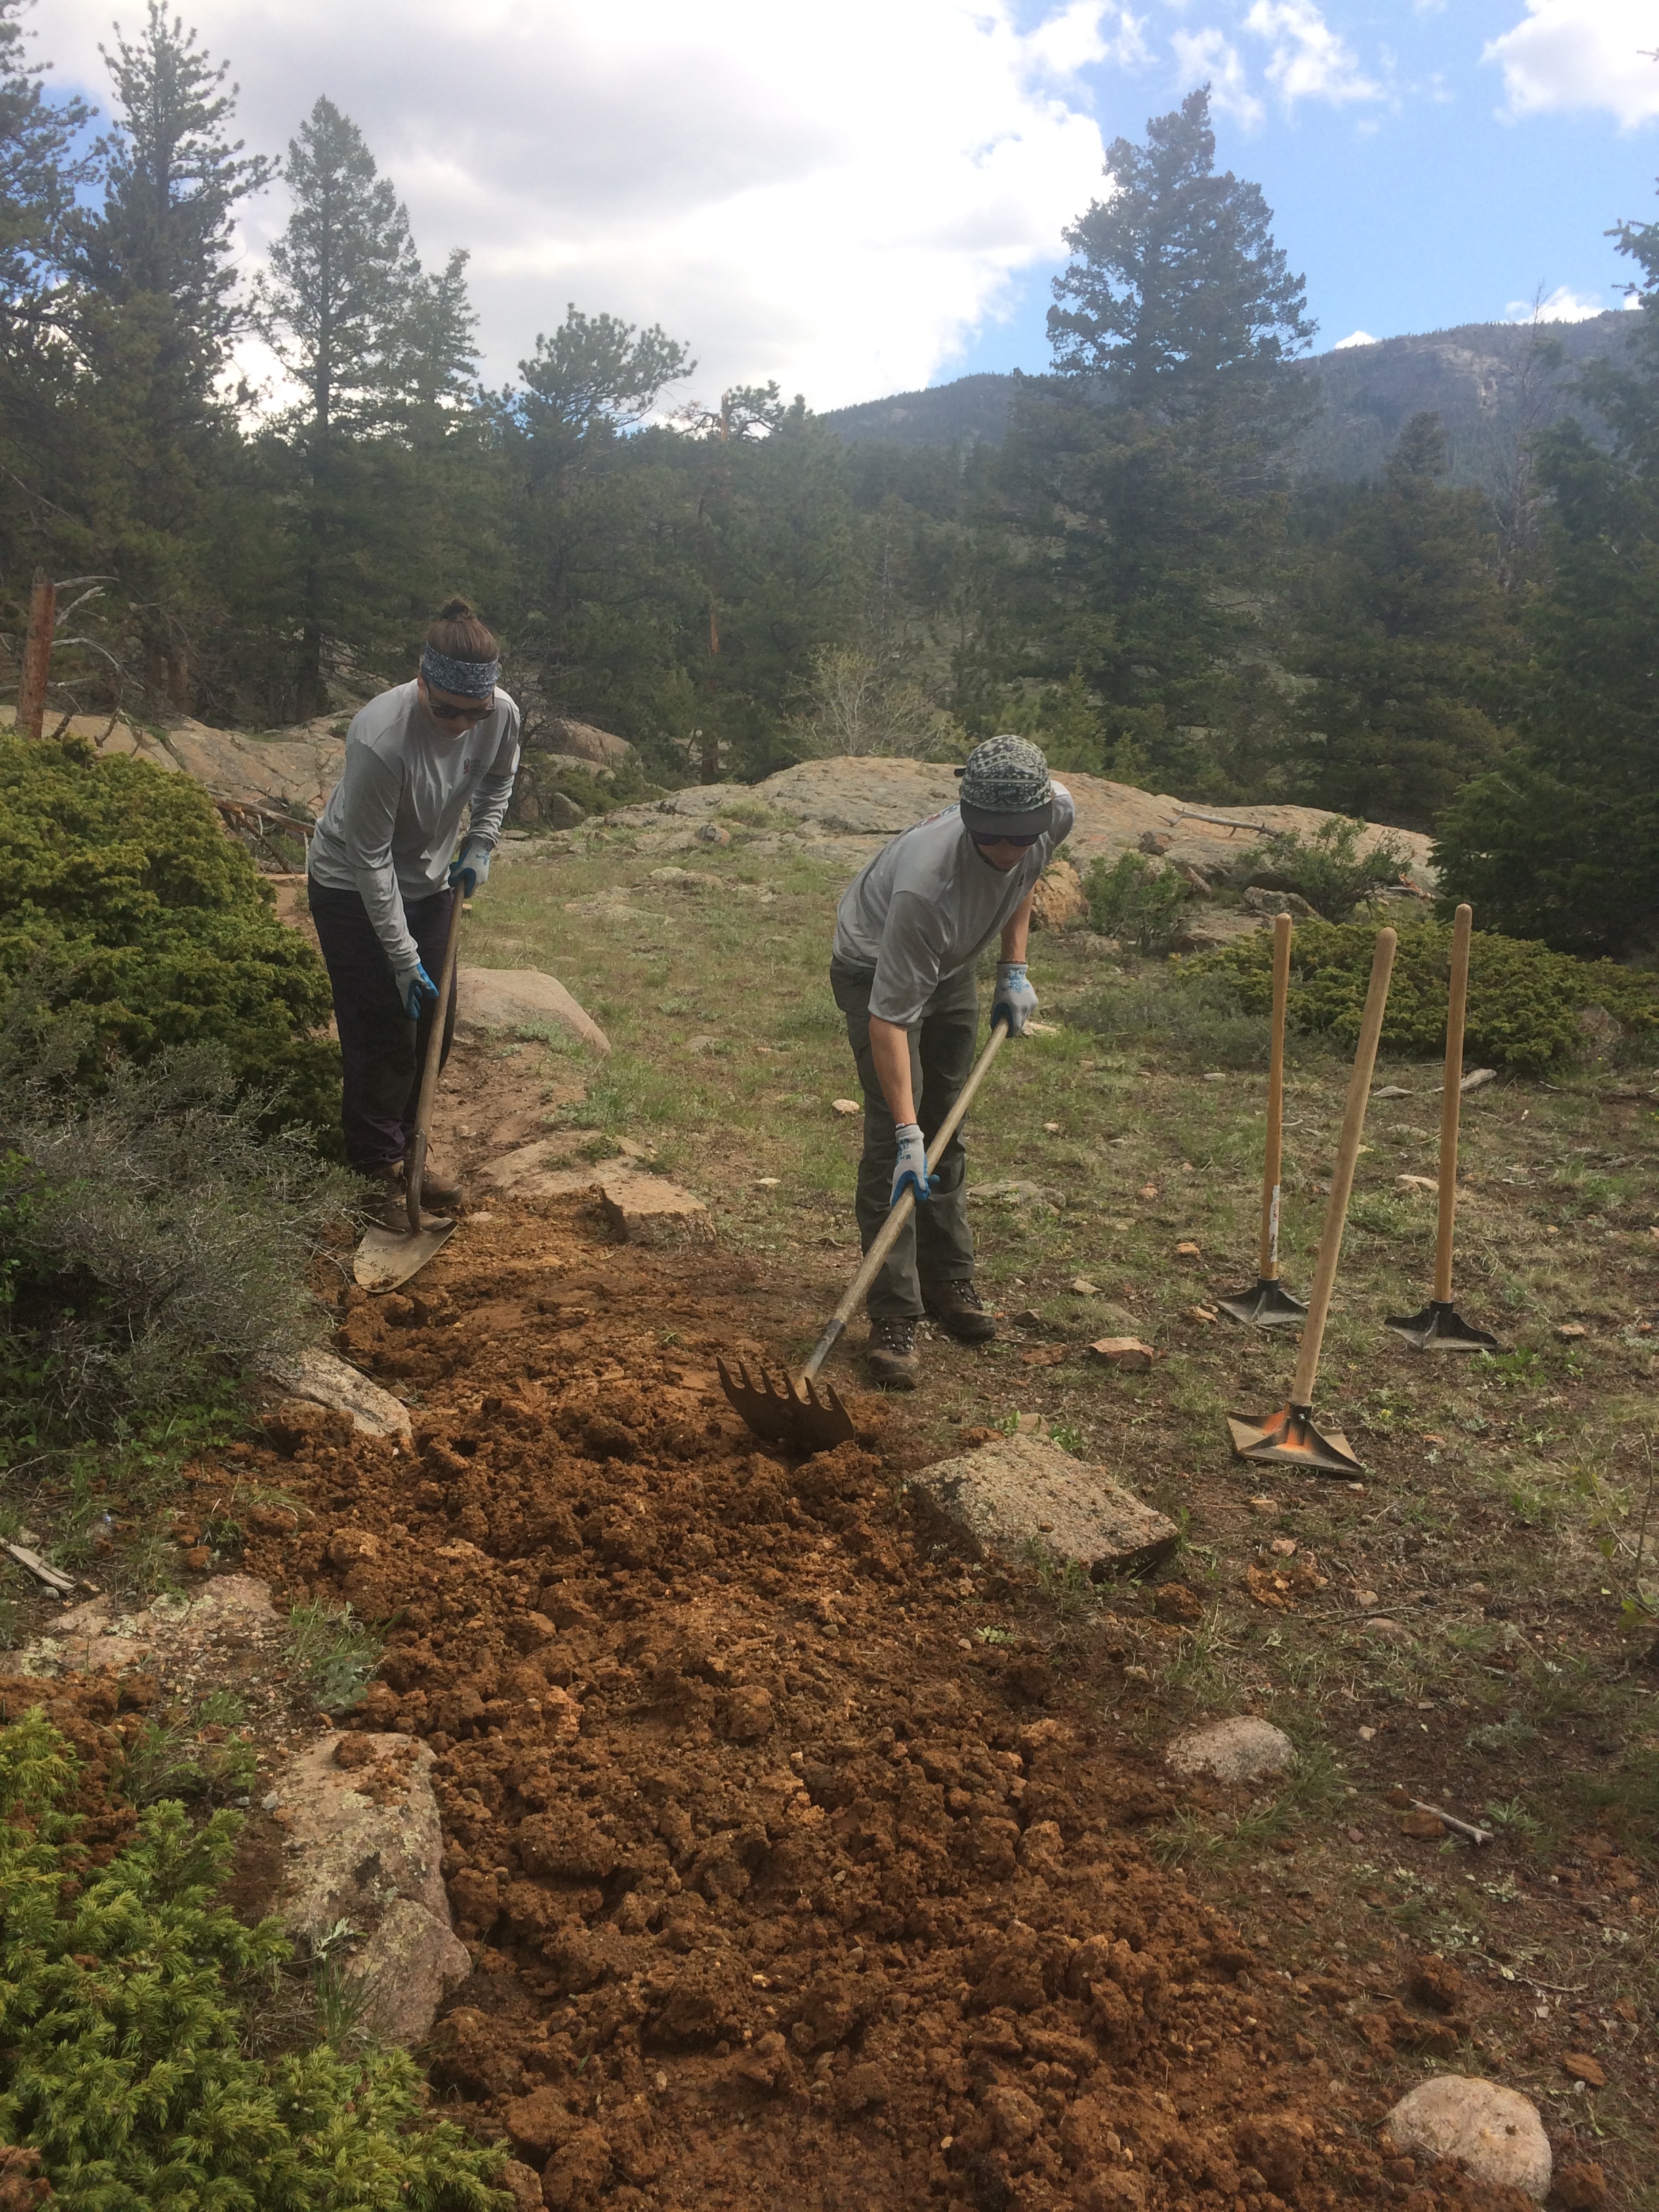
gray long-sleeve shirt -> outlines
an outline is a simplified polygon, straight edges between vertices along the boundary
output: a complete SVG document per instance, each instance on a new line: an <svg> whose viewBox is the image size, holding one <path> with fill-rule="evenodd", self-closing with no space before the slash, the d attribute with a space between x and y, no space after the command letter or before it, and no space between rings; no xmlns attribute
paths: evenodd
<svg viewBox="0 0 1659 2212"><path fill-rule="evenodd" d="M1056 781L1053 826L1007 872L1000 872L979 854L955 805L899 835L870 861L845 892L839 904L834 951L837 957L875 973L869 1006L872 1016L907 1029L915 1024L938 982L971 963L1011 919L1073 826L1074 807L1070 793Z"/></svg>
<svg viewBox="0 0 1659 2212"><path fill-rule="evenodd" d="M349 727L343 773L328 800L309 843L308 871L325 888L357 890L395 970L411 970L420 957L405 919L404 902L426 898L443 887L466 809L471 808L469 834L493 849L501 831L519 761L520 711L512 698L498 688L490 715L459 736L439 736L421 707L414 681L380 694L359 711Z"/></svg>

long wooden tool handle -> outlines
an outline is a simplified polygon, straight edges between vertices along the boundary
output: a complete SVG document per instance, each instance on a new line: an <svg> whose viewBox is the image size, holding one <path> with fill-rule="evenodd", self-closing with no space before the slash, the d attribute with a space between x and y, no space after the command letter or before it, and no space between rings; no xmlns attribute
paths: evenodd
<svg viewBox="0 0 1659 2212"><path fill-rule="evenodd" d="M1272 1028L1259 1265L1259 1279L1263 1281L1277 1281L1279 1273L1278 1255L1280 1214L1285 1044L1291 952L1293 925L1288 912L1275 916L1273 931Z"/></svg>
<svg viewBox="0 0 1659 2212"><path fill-rule="evenodd" d="M1338 1152L1291 1395L1293 1406L1306 1407L1311 1404L1324 1331L1330 1308L1350 1196L1358 1156L1397 944L1396 932L1386 927L1379 932L1339 1142Z"/></svg>
<svg viewBox="0 0 1659 2212"><path fill-rule="evenodd" d="M418 1097L415 1124L407 1169L407 1215L411 1233L420 1233L422 1224L421 1205L431 1110L442 1058L442 1041L457 962L463 907L463 895L458 884L454 890L452 915Z"/></svg>
<svg viewBox="0 0 1659 2212"><path fill-rule="evenodd" d="M1449 1303L1451 1295L1462 1069L1472 920L1472 908L1465 902L1455 909L1450 960L1449 1014L1441 1111L1437 1235L1432 1296L1436 1303Z"/></svg>
<svg viewBox="0 0 1659 2212"><path fill-rule="evenodd" d="M817 1375L914 1211L916 1200L908 1189L896 1200L863 1260L862 1264L801 1371L800 1381L808 1382ZM933 1158L941 1155L955 1134L988 1071L1010 1032L1005 1022L994 1027L988 1041L951 1111L932 1140L928 1152Z"/></svg>

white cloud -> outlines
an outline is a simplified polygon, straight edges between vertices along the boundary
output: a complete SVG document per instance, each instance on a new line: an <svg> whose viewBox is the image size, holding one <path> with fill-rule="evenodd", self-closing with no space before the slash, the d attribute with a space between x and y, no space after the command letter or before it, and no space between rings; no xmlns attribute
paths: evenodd
<svg viewBox="0 0 1659 2212"><path fill-rule="evenodd" d="M1355 347L1375 344L1379 342L1374 336L1363 329L1358 329L1333 345L1331 351L1341 350Z"/></svg>
<svg viewBox="0 0 1659 2212"><path fill-rule="evenodd" d="M1289 107L1299 99L1319 99L1336 105L1376 99L1382 88L1364 74L1350 48L1328 25L1319 8L1308 0L1255 0L1244 20L1244 30L1269 43L1271 50L1265 73Z"/></svg>
<svg viewBox="0 0 1659 2212"><path fill-rule="evenodd" d="M1659 41L1659 19L1649 0L1526 0L1526 17L1486 46L1482 59L1501 64L1507 97L1506 113L1514 118L1548 112L1590 110L1611 112L1626 130L1659 115L1659 67L1650 56Z"/></svg>
<svg viewBox="0 0 1659 2212"><path fill-rule="evenodd" d="M1515 323L1571 323L1584 320L1610 311L1607 301L1590 296L1577 295L1569 286L1562 285L1548 295L1532 301L1510 301L1506 306L1504 319Z"/></svg>
<svg viewBox="0 0 1659 2212"><path fill-rule="evenodd" d="M1020 0L839 0L835 9L766 0L641 0L606 9L582 0L434 0L196 1L188 15L243 87L238 123L252 148L280 151L320 92L352 116L401 194L428 263L468 246L489 374L499 380L562 315L566 301L663 325L700 359L692 389L707 398L731 382L774 379L820 408L926 382L981 325L1006 312L1016 275L1057 258L1061 228L1103 192L1101 134L1071 79L1082 66L1129 66L1146 52L1140 20L1126 7L1049 0L1034 27ZM56 80L105 91L96 42L107 36L112 0L58 0L39 50L57 63ZM249 212L244 244L256 259L286 217L280 186Z"/></svg>
<svg viewBox="0 0 1659 2212"><path fill-rule="evenodd" d="M1218 30L1208 28L1194 33L1176 31L1170 40L1182 82L1209 82L1212 87L1212 106L1216 113L1237 120L1247 131L1257 128L1265 121L1266 109L1261 100L1249 89L1244 64L1236 47Z"/></svg>

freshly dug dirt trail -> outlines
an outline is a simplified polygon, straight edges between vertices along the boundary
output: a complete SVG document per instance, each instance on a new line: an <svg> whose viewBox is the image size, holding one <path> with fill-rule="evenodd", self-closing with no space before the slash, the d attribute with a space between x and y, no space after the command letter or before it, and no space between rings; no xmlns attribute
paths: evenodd
<svg viewBox="0 0 1659 2212"><path fill-rule="evenodd" d="M467 1224L405 1297L346 1296L339 1349L416 1401L414 1451L354 1436L331 1414L283 1431L258 1471L304 1507L298 1532L255 1538L246 1564L291 1601L320 1595L393 1623L380 1676L350 1724L412 1731L434 1747L454 1918L477 1965L439 2022L429 2057L441 2091L484 2134L509 2134L550 2207L897 2209L940 2202L990 2207L1315 2211L1355 2197L1517 2212L1527 2200L1381 2161L1375 2127L1384 2105L1332 2075L1273 1969L1137 1839L1171 1800L1147 1758L1119 1742L1030 1642L988 1643L966 1633L963 1562L910 1513L902 1480L919 1455L879 1405L855 1443L793 1465L757 1449L714 1387L715 1351L757 1351L769 1293L744 1262L705 1249L665 1255L614 1244L577 1200L507 1204Z"/></svg>

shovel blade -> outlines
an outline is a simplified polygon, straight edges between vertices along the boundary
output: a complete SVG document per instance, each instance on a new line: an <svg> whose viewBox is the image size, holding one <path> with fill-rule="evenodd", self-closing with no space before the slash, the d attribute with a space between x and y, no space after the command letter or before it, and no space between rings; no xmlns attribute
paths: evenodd
<svg viewBox="0 0 1659 2212"><path fill-rule="evenodd" d="M1218 1310L1244 1324L1263 1328L1300 1325L1306 1316L1306 1305L1289 1294L1277 1279L1260 1278L1254 1286L1217 1300Z"/></svg>
<svg viewBox="0 0 1659 2212"><path fill-rule="evenodd" d="M434 1257L452 1236L456 1224L452 1220L434 1220L416 1232L395 1231L374 1224L366 1231L354 1259L353 1272L356 1283L372 1293L386 1292L409 1280Z"/></svg>
<svg viewBox="0 0 1659 2212"><path fill-rule="evenodd" d="M1385 1327L1419 1351L1491 1352L1498 1349L1498 1340L1490 1333L1464 1321L1449 1301L1431 1300L1417 1315L1386 1317Z"/></svg>
<svg viewBox="0 0 1659 2212"><path fill-rule="evenodd" d="M774 1376L759 1368L752 1381L743 1362L729 1369L723 1359L716 1359L721 1386L731 1405L756 1435L808 1455L851 1440L854 1434L853 1420L835 1388L807 1380L796 1389L785 1375Z"/></svg>
<svg viewBox="0 0 1659 2212"><path fill-rule="evenodd" d="M1228 1424L1235 1455L1250 1462L1300 1468L1304 1470L1349 1478L1364 1473L1364 1468L1342 1432L1316 1428L1309 1408L1288 1405L1261 1422L1229 1416Z"/></svg>

